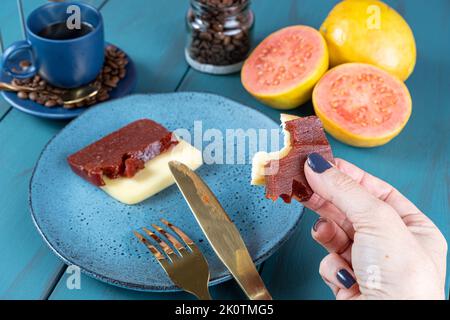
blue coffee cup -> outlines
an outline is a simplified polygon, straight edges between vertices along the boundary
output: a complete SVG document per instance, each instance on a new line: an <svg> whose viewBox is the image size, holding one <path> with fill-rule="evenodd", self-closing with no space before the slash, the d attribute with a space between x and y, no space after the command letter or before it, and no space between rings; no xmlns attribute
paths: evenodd
<svg viewBox="0 0 450 320"><path fill-rule="evenodd" d="M102 16L96 8L80 2L58 2L45 4L32 12L28 17L26 23L27 40L15 42L5 50L2 59L3 70L15 78L28 78L38 74L52 85L63 88L75 88L86 84L94 80L101 70L104 62L104 26ZM60 40L41 36L40 33L46 28L54 24L67 22L74 14L79 14L82 23L90 27L90 31L84 35L74 38ZM27 67L21 66L19 62L25 56L29 57L31 65Z"/></svg>

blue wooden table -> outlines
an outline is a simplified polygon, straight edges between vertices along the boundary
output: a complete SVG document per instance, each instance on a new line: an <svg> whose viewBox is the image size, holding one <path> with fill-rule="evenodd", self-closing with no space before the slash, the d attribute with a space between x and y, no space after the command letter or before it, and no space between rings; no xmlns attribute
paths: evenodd
<svg viewBox="0 0 450 320"><path fill-rule="evenodd" d="M418 49L418 61L415 72L407 81L414 102L412 118L401 135L385 147L370 149L359 149L350 147L331 139L335 154L352 162L393 184L430 216L449 240L450 238L449 186L448 156L450 152L449 124L450 120L450 31L450 0L398 0L387 1L405 17L415 33ZM32 170L41 151L50 138L64 127L65 123L36 118L12 109L5 101L0 101L0 299L189 299L185 293L165 294L140 293L112 287L82 275L80 290L69 290L66 285L68 276L65 265L48 249L33 226L28 207L28 185ZM134 0L130 1L110 0L89 0L100 9L105 19L107 40L123 48L136 61L139 72L139 80L136 92L145 93L183 91L203 91L217 93L238 101L263 112L275 120L279 119L279 112L268 108L254 100L242 88L239 75L223 76L210 76L192 70L184 61L185 27L184 19L189 0ZM333 299L332 294L318 275L318 266L326 252L310 238L310 229L317 216L307 211L296 234L272 257L261 268L262 275L275 299ZM337 0L255 0L253 6L256 16L256 41L261 41L265 36L282 27L295 24L306 24L318 28ZM0 5L0 25L6 45L22 37L15 0L3 0ZM237 299L243 296L235 283L231 281L213 288L212 295L218 299ZM46 1L40 0L24 0L26 14ZM292 112L299 115L313 114L311 103Z"/></svg>

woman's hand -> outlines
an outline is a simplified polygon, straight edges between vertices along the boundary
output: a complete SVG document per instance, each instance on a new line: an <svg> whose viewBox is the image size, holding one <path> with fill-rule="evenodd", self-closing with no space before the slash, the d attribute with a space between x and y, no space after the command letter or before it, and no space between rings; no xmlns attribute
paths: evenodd
<svg viewBox="0 0 450 320"><path fill-rule="evenodd" d="M338 299L445 299L444 287L445 283L447 244L444 237L428 217L398 191L388 184L341 159L336 159L334 167L318 154L311 154L305 166L305 172L308 182L316 194L304 205L322 216L316 223L312 231L312 237L328 250L329 254L321 261L320 274Z"/></svg>

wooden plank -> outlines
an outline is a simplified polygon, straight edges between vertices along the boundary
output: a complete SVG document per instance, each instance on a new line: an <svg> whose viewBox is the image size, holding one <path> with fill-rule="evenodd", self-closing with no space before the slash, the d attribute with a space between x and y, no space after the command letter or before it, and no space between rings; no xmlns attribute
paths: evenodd
<svg viewBox="0 0 450 320"><path fill-rule="evenodd" d="M65 273L61 279L50 297L53 300L192 300L195 298L191 295L183 292L171 293L148 293L135 291L124 289L109 285L86 276L82 275L80 283L81 285L80 289L69 290L67 286L67 281L70 276L70 274ZM244 299L242 293L234 281L230 281L215 287L211 288L211 294L214 299L228 300L229 299Z"/></svg>
<svg viewBox="0 0 450 320"><path fill-rule="evenodd" d="M6 114L9 110L10 108L9 104L7 104L4 100L0 100L0 119L2 119Z"/></svg>
<svg viewBox="0 0 450 320"><path fill-rule="evenodd" d="M12 110L0 123L0 163L3 169L0 173L0 204L0 252L2 252L2 260L0 276L0 298L9 299L37 299L46 297L49 290L53 289L54 282L57 281L63 265L51 252L40 238L32 224L28 207L28 183L32 169L41 151L49 139L63 127L64 123L45 120L26 115L16 110ZM163 81L157 82L154 73L146 79L154 79L154 82L140 82L139 91L146 92L156 90L174 91L186 69L185 60L172 58L167 63ZM140 56L140 48L133 43L131 55L134 59L137 55L137 64L145 62L146 67L140 67L141 70L156 70L162 73L160 57L167 57L167 52L173 50L173 43L179 40L170 33L165 33L165 41L158 41L153 44L156 55L149 55L147 60L143 59L148 48L144 48L144 56ZM127 16L134 20L136 14L130 12L122 14L117 18L115 12L105 13L106 29L110 42L119 43L128 51L128 45L120 41L123 37L120 32L127 23L121 19ZM164 4L154 4L153 19L144 19L130 23L138 30L152 29L157 32L152 25L157 13L167 11L168 7ZM7 16L7 12L13 13L15 9L15 1L9 0L8 4L3 4L1 12ZM6 32L5 37L9 43L17 38L18 23L13 35ZM170 25L182 20L181 16L165 19L164 24ZM26 12L35 7L40 1L26 1ZM135 1L137 9L148 8L148 1ZM13 25L13 18L8 25ZM127 10L121 8L118 12Z"/></svg>
<svg viewBox="0 0 450 320"><path fill-rule="evenodd" d="M321 246L317 245L310 235L310 231L317 218L315 213L306 210L301 222L299 229L296 233L274 256L265 263L262 274L265 282L269 290L273 295L275 299L292 300L292 299L305 300L319 300L334 299L332 293L321 279L318 270L319 263L327 253Z"/></svg>
<svg viewBox="0 0 450 320"><path fill-rule="evenodd" d="M187 2L178 0L174 1L150 1L140 0L131 2L110 0L102 9L106 27L106 40L122 48L133 58L139 71L138 76L138 92L170 92L175 90L174 84L178 84L188 66L184 60L183 51L185 41L184 26L186 8Z"/></svg>
<svg viewBox="0 0 450 320"><path fill-rule="evenodd" d="M0 299L45 298L52 283L57 279L59 270L63 264L50 254L38 236L30 218L27 206L28 200L28 182L35 159L28 156L29 152L40 153L41 145L46 144L46 138L35 134L32 121L40 122L36 119L20 114L10 113L6 115L10 108L2 99L0 105L0 119L4 119L0 124L0 164L4 170L0 174L0 201L2 205L0 209L0 251L3 255L0 277ZM23 37L15 0L8 0L1 5L0 18L2 22L2 33L5 46ZM43 3L43 0L33 0L24 2L24 11L26 16L34 8ZM26 127L19 125L27 122L31 120ZM47 127L47 130L52 130L52 125ZM21 132L16 132L19 127Z"/></svg>
<svg viewBox="0 0 450 320"><path fill-rule="evenodd" d="M0 299L35 299L44 298L63 265L47 248L38 234L32 222L28 208L28 183L35 162L43 147L51 136L62 127L61 123L40 120L16 111L11 111L8 115L0 124L0 165L2 169L0 173L0 233L0 252L2 252L2 261L0 277Z"/></svg>

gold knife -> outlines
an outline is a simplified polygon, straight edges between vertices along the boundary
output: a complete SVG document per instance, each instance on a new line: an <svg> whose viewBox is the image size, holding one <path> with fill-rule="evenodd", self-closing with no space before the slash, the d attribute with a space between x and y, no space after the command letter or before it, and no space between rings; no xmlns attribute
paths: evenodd
<svg viewBox="0 0 450 320"><path fill-rule="evenodd" d="M185 165L176 161L170 161L169 166L177 184L205 235L217 255L225 265L234 277L249 299L254 300L273 300L265 286L250 256L246 246L238 230L225 211L213 193L200 177L193 171Z"/></svg>

